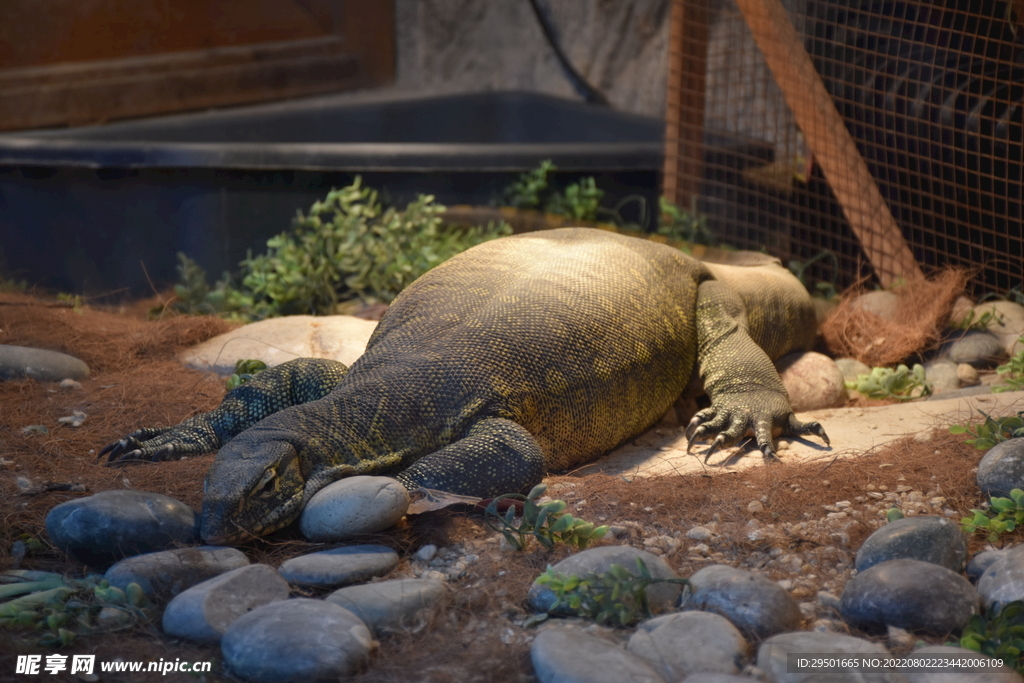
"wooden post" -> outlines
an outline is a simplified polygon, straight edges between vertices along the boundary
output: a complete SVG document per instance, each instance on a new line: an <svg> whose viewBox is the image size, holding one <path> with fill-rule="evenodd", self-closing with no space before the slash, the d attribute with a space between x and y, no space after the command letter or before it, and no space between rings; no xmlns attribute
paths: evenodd
<svg viewBox="0 0 1024 683"><path fill-rule="evenodd" d="M804 136L807 144L821 168L847 219L883 286L893 285L901 278L911 279L922 276L919 267L887 205L803 45L780 0L736 0L745 20Z"/></svg>
<svg viewBox="0 0 1024 683"><path fill-rule="evenodd" d="M707 64L708 20L707 0L673 0L670 21L668 82L666 98L666 127L662 195L689 211L699 196L703 174L704 148L705 85Z"/></svg>

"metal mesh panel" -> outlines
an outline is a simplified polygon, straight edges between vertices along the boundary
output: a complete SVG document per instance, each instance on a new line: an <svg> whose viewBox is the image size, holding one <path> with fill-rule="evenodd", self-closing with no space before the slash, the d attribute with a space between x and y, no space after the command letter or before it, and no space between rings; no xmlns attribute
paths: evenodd
<svg viewBox="0 0 1024 683"><path fill-rule="evenodd" d="M975 290L1003 293L1022 282L1022 131L1024 127L1024 51L1013 13L1006 3L977 0L939 0L935 2L886 2L867 0L732 0L724 4L703 0L675 0L667 120L665 194L681 205L704 213L717 239L746 249L764 249L782 258L805 261L826 250L835 253L840 286L870 273L884 284L947 264L976 268ZM814 268L817 279L833 278L830 258Z"/></svg>

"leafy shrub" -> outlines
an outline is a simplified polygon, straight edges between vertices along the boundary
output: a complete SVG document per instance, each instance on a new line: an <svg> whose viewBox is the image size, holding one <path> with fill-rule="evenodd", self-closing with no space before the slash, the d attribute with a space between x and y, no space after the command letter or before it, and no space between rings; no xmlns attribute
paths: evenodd
<svg viewBox="0 0 1024 683"><path fill-rule="evenodd" d="M524 549L530 535L546 548L550 550L558 541L579 549L587 548L591 540L601 539L608 531L608 526L597 526L564 512L567 503L560 500L552 500L545 503L537 503L538 499L546 492L547 484L538 484L525 497L520 494L506 494L493 499L485 509L485 522L494 530L502 533L509 545L518 550ZM522 501L522 513L519 524L515 525L517 506L509 506L503 515L499 510L499 504L503 501Z"/></svg>
<svg viewBox="0 0 1024 683"><path fill-rule="evenodd" d="M1012 489L1009 498L1001 497L991 497L989 510L972 509L972 516L963 518L961 522L962 529L967 533L973 533L979 531L988 531L987 541L994 543L999 540L1000 535L1012 531L1024 523L1024 490L1018 489Z"/></svg>
<svg viewBox="0 0 1024 683"><path fill-rule="evenodd" d="M443 225L441 215L445 207L435 202L432 196L422 195L403 210L382 207L377 191L362 186L359 176L350 186L330 191L324 200L315 202L307 215L298 213L290 230L269 239L267 252L241 261L241 276L236 282L226 276L212 289L206 284L205 273L188 258L179 254L181 282L175 289L179 299L178 309L190 313L216 312L251 320L290 314L332 314L341 302L357 297L367 301L391 301L411 282L430 269L458 253L490 239L511 234L511 228L505 224L460 228Z"/></svg>
<svg viewBox="0 0 1024 683"><path fill-rule="evenodd" d="M1021 654L1024 650L1024 601L1012 601L998 610L989 610L985 615L975 615L971 617L961 636L960 647L1002 659L1004 664L1014 669L1019 673L1024 673L1024 666L1021 659Z"/></svg>
<svg viewBox="0 0 1024 683"><path fill-rule="evenodd" d="M537 579L537 583L545 586L554 593L557 599L551 609L568 608L580 616L588 618L600 623L628 626L651 616L646 590L653 583L674 583L688 585L689 581L681 578L655 579L639 556L636 560L636 569L632 572L621 565L613 564L607 572L601 574L591 573L583 576L567 575L555 572L551 566Z"/></svg>
<svg viewBox="0 0 1024 683"><path fill-rule="evenodd" d="M973 446L978 450L986 450L1003 441L1024 436L1024 411L1018 412L1016 416L1009 416L998 418L994 418L979 409L979 413L985 417L985 421L973 428L967 425L951 425L950 434L969 434L973 437L964 441L968 444Z"/></svg>

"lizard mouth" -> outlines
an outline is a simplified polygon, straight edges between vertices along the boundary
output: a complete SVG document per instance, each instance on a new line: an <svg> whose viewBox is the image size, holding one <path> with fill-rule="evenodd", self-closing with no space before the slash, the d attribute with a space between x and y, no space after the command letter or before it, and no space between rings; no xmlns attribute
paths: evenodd
<svg viewBox="0 0 1024 683"><path fill-rule="evenodd" d="M285 527L298 517L303 497L301 493L288 499L279 505L254 518L251 510L245 510L243 505L227 514L222 514L217 505L204 502L201 524L201 537L206 545L237 545L266 535Z"/></svg>

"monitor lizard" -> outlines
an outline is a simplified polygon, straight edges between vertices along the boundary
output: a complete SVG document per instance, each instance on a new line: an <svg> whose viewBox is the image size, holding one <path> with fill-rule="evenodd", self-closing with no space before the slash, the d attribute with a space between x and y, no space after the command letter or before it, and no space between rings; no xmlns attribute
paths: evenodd
<svg viewBox="0 0 1024 683"><path fill-rule="evenodd" d="M339 478L359 474L392 475L410 489L421 487L481 497L527 490L549 472L564 471L591 461L654 425L697 375L711 401L687 426L688 445L714 435L709 453L752 432L766 459L775 458L774 436L827 435L819 423L797 421L772 360L814 344L814 310L805 288L781 266L725 267L702 263L667 245L592 228L564 228L499 238L468 249L424 274L395 299L371 337L364 354L350 368L329 359L297 359L267 370L227 394L220 407L171 427L142 429L103 449L110 461L157 460L220 449L206 476L200 533L208 544L226 544L269 533L294 521L313 493Z"/></svg>

